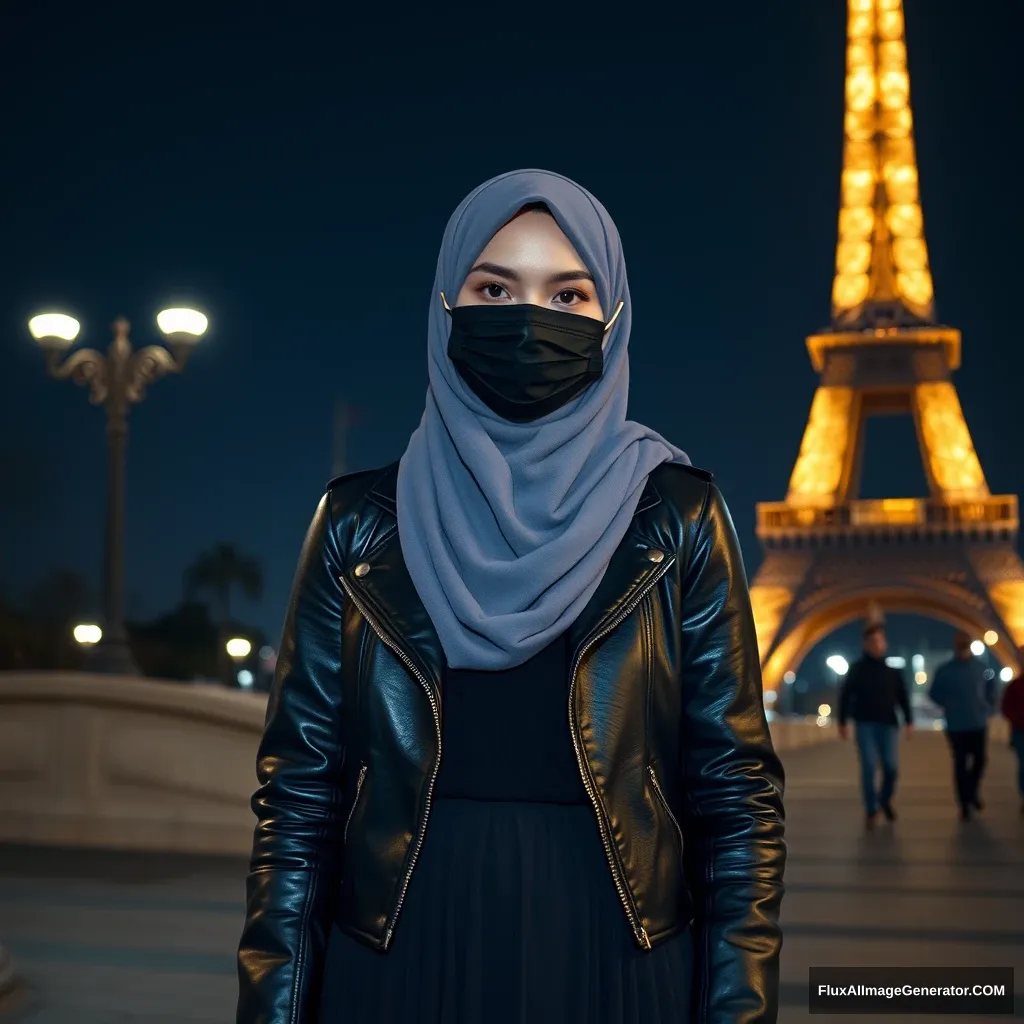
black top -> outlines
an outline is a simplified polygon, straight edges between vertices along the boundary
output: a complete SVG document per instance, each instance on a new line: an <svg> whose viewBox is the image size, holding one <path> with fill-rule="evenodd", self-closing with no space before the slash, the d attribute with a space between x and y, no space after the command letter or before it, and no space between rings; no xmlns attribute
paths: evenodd
<svg viewBox="0 0 1024 1024"><path fill-rule="evenodd" d="M906 678L901 671L889 666L882 660L866 654L852 665L840 693L838 718L842 725L849 719L859 722L898 725L896 707L901 709L904 721L907 725L913 721Z"/></svg>
<svg viewBox="0 0 1024 1024"><path fill-rule="evenodd" d="M525 663L509 670L495 671L445 669L442 702L442 757L435 788L435 797L498 801L576 804L587 802L570 731L569 706L569 644L564 635Z"/></svg>

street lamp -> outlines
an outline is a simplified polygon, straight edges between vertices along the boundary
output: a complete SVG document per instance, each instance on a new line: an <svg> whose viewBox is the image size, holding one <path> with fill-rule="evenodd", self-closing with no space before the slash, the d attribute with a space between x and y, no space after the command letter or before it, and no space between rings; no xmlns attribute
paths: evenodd
<svg viewBox="0 0 1024 1024"><path fill-rule="evenodd" d="M241 661L248 657L251 652L252 646L251 642L247 638L241 637L233 637L226 642L225 647L226 652L234 661Z"/></svg>
<svg viewBox="0 0 1024 1024"><path fill-rule="evenodd" d="M91 646L99 643L102 638L102 629L97 625L84 623L75 626L73 632L73 636L76 642L84 646Z"/></svg>
<svg viewBox="0 0 1024 1024"><path fill-rule="evenodd" d="M124 619L124 560L123 556L125 463L128 412L132 405L143 401L147 385L168 374L181 372L196 342L206 331L209 322L203 314L191 309L162 310L156 324L167 339L167 346L149 345L135 351L129 339L129 322L121 317L113 324L113 339L106 353L87 348L68 354L81 329L76 319L61 313L43 313L29 320L29 331L44 350L48 373L56 379L69 379L88 388L90 403L103 406L107 414L108 464L103 585L104 615L102 637L94 646L93 665L100 672L129 675L139 674L130 651Z"/></svg>

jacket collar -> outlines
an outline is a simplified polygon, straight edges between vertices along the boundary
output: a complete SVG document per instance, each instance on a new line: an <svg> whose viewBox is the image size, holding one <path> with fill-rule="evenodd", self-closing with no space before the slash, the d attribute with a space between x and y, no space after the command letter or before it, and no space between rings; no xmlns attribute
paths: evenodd
<svg viewBox="0 0 1024 1024"><path fill-rule="evenodd" d="M430 683L439 702L445 656L440 640L407 570L398 539L396 494L398 468L396 464L387 469L369 490L367 498L385 514L375 533L380 539L367 556L371 570L360 577L350 571L345 578L365 603L394 648ZM653 547L644 538L636 517L658 505L663 499L649 479L637 507L631 527L616 551L596 591L569 631L570 644L578 658L591 641L615 626L617 617L630 609L650 579L664 574L674 561L674 553Z"/></svg>

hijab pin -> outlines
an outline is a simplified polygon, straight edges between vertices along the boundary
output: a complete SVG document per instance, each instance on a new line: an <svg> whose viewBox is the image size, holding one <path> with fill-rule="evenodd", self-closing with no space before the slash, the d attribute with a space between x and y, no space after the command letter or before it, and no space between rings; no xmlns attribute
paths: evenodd
<svg viewBox="0 0 1024 1024"><path fill-rule="evenodd" d="M624 305L624 300L620 300L611 318L605 326L603 331L607 332L612 327L619 315Z"/></svg>
<svg viewBox="0 0 1024 1024"><path fill-rule="evenodd" d="M450 314L451 313L451 309L448 303L445 295L443 291L439 292L443 306L444 310Z"/></svg>

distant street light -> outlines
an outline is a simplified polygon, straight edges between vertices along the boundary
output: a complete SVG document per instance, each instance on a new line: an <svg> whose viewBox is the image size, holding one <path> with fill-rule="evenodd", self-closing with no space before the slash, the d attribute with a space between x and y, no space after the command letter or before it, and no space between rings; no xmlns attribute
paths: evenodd
<svg viewBox="0 0 1024 1024"><path fill-rule="evenodd" d="M980 640L973 640L970 646L970 651L974 656L979 657L985 653L986 648L984 643Z"/></svg>
<svg viewBox="0 0 1024 1024"><path fill-rule="evenodd" d="M153 344L134 351L129 338L129 322L121 317L113 324L113 340L105 354L90 348L66 354L80 332L80 322L62 313L45 313L33 317L28 324L30 332L43 348L49 374L57 379L69 379L88 388L90 403L103 406L107 413L108 465L103 586L104 606L104 626L91 659L96 670L115 674L138 675L138 670L131 655L124 618L124 501L127 418L130 407L142 401L147 385L168 374L182 372L195 344L206 331L208 319L196 310L172 309L159 313L156 323L167 339L167 347Z"/></svg>
<svg viewBox="0 0 1024 1024"><path fill-rule="evenodd" d="M74 638L79 644L89 646L97 644L102 638L102 630L98 625L92 624L80 624L74 627L73 634Z"/></svg>
<svg viewBox="0 0 1024 1024"><path fill-rule="evenodd" d="M234 637L227 641L225 647L227 653L233 660L241 660L247 658L251 652L252 647L251 643L248 639L241 637Z"/></svg>
<svg viewBox="0 0 1024 1024"><path fill-rule="evenodd" d="M984 644L990 647L995 645L998 641L998 635L996 631L992 630L985 631L983 638Z"/></svg>
<svg viewBox="0 0 1024 1024"><path fill-rule="evenodd" d="M831 715L832 709L830 705L826 703L824 703L818 706L818 715L822 718L827 718Z"/></svg>
<svg viewBox="0 0 1024 1024"><path fill-rule="evenodd" d="M845 676L849 670L849 665L846 659L840 655L836 654L829 656L826 660L826 665L839 676Z"/></svg>
<svg viewBox="0 0 1024 1024"><path fill-rule="evenodd" d="M1000 672L1000 680L1007 683L1013 680L1015 671L1009 666L1004 666Z"/></svg>

